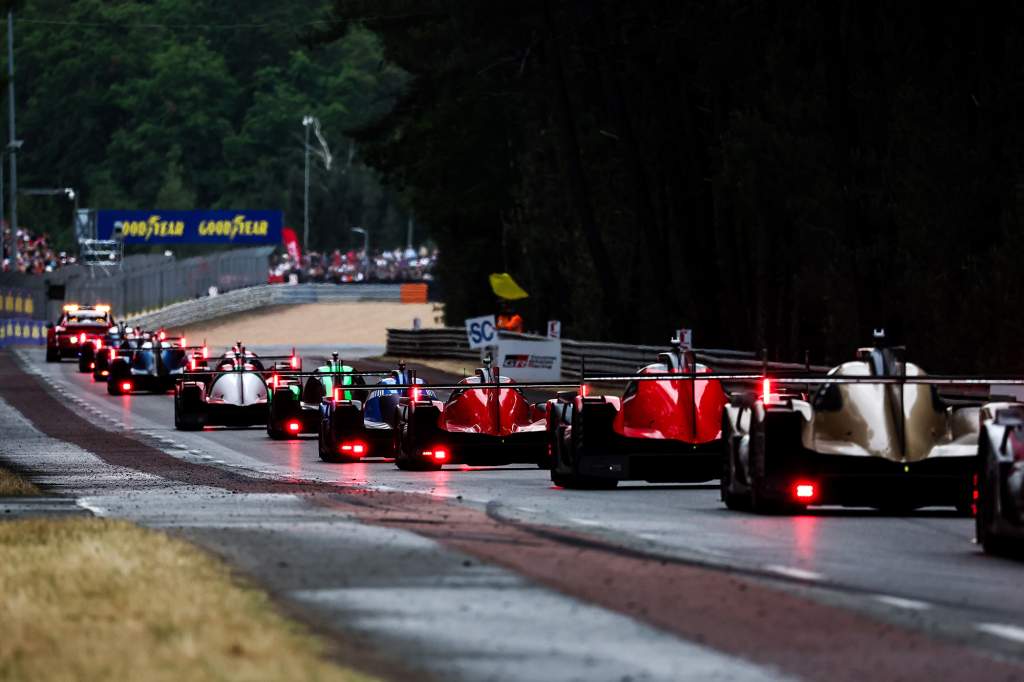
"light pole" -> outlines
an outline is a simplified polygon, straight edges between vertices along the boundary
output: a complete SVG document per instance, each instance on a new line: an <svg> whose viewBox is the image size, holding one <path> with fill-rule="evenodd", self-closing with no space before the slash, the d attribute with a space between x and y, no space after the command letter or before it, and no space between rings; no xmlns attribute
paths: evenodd
<svg viewBox="0 0 1024 682"><path fill-rule="evenodd" d="M18 254L17 233L17 170L16 155L20 142L16 140L15 121L14 59L13 34L14 27L13 10L8 12L8 103L9 125L9 141L8 148L10 159L11 184L10 189L11 232L12 236L10 255L12 266L16 263Z"/></svg>
<svg viewBox="0 0 1024 682"><path fill-rule="evenodd" d="M368 232L366 229L359 227L355 227L351 228L352 232L363 235L363 245L364 259L369 259L369 239Z"/></svg>
<svg viewBox="0 0 1024 682"><path fill-rule="evenodd" d="M305 115L302 120L302 124L304 128L304 218L303 241L303 250L308 252L309 228L309 197L310 175L310 146L309 141L310 133L310 129L316 119L310 115Z"/></svg>
<svg viewBox="0 0 1024 682"><path fill-rule="evenodd" d="M73 202L72 231L75 235L77 241L76 226L76 220L79 204L79 199L78 194L74 188L67 187L61 188L24 188L20 193L25 195L36 196L57 196L62 194Z"/></svg>

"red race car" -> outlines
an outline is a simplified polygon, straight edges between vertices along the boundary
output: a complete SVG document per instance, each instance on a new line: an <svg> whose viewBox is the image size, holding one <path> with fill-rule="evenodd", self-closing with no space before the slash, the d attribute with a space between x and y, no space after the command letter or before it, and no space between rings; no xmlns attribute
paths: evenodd
<svg viewBox="0 0 1024 682"><path fill-rule="evenodd" d="M62 316L56 325L48 325L46 356L46 362L58 362L65 358L77 358L82 345L96 339L102 339L115 324L108 305L87 306L75 304L64 305Z"/></svg>
<svg viewBox="0 0 1024 682"><path fill-rule="evenodd" d="M435 470L446 464L463 464L481 466L527 463L543 464L546 458L546 412L544 403L532 404L523 392L510 378L502 376L487 363L474 374L460 381L446 401L434 400L424 387L410 386L413 395L400 400L395 431L395 464L402 470Z"/></svg>
<svg viewBox="0 0 1024 682"><path fill-rule="evenodd" d="M638 480L652 482L701 482L719 478L722 471L721 423L723 409L729 397L718 379L699 379L692 376L711 372L710 368L696 362L693 353L680 347L673 351L660 354L658 362L642 368L635 379L628 381L621 397L566 391L548 403L547 419L552 481L563 488L606 489L615 488L620 480ZM687 374L691 376L678 379L660 378L671 374Z"/></svg>

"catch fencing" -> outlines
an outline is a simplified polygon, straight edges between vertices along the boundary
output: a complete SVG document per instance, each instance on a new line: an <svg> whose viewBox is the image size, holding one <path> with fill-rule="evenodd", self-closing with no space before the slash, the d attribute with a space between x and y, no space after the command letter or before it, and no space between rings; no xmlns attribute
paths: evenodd
<svg viewBox="0 0 1024 682"><path fill-rule="evenodd" d="M265 283L268 271L268 259L273 247L255 247L221 252L181 259L155 254L134 255L126 257L120 265L105 267L68 266L53 272L29 275L17 273L0 273L0 291L11 288L22 292L22 296L32 301L32 318L52 321L58 317L65 302L89 303L109 303L118 318L157 309L172 303L207 295L211 286L222 292Z"/></svg>
<svg viewBox="0 0 1024 682"><path fill-rule="evenodd" d="M656 361L658 354L672 350L671 346L636 345L561 339L563 377L570 379L577 377L584 362L588 374L613 374L632 373L641 367ZM482 351L470 349L465 328L437 328L419 330L387 329L387 355L411 358L441 358L479 360ZM697 360L719 371L758 372L766 365L754 352L707 348L695 350ZM826 367L773 361L766 364L770 371L809 370L819 372L827 371ZM499 338L530 340L545 340L545 337L499 332Z"/></svg>

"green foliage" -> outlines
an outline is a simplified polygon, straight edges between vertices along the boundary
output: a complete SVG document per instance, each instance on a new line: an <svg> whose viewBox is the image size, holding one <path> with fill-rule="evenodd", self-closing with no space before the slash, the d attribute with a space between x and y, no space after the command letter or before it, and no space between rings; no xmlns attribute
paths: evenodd
<svg viewBox="0 0 1024 682"><path fill-rule="evenodd" d="M252 207L284 209L287 224L302 227L303 114L318 115L337 162L329 173L315 161L310 197L311 247L331 248L350 244L349 226L368 226L376 244L392 247L404 242L405 213L396 194L382 189L376 173L364 164L346 130L386 113L405 84L405 74L383 60L381 46L373 34L355 25L335 44L321 49L304 48L304 36L323 23L324 7L321 3L281 3L274 0L232 0L210 4L201 0L130 0L114 3L98 0L28 0L16 15L18 131L25 144L19 156L19 180L22 186L72 186L79 190L84 205L99 208L207 208ZM20 223L52 234L69 247L70 206L53 199L23 198L19 213Z"/></svg>
<svg viewBox="0 0 1024 682"><path fill-rule="evenodd" d="M334 0L338 23L320 37L339 40L350 25L366 25L379 35L388 58L413 78L391 114L357 135L365 157L403 192L442 248L439 276L452 322L494 308L486 293L486 273L506 269L533 295L524 305L529 328L560 317L569 336L664 343L677 326L694 327L698 345L768 350L772 356L802 360L806 348L815 360L845 359L883 325L926 367L954 372L989 366L1024 368L1013 342L1024 330L1024 323L997 311L1013 309L1024 295L1024 282L1017 273L1023 241L1024 142L1015 114L1024 104L1023 43L1005 38L1024 29L1024 8L1014 4L811 2L768 3L740 0L641 3L534 0L475 2L455 0Z"/></svg>

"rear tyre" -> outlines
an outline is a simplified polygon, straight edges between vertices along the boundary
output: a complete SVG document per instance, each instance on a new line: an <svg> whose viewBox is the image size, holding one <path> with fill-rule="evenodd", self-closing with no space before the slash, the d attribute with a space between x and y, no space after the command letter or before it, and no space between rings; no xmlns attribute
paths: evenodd
<svg viewBox="0 0 1024 682"><path fill-rule="evenodd" d="M49 363L60 362L60 355L59 350L53 349L48 346L46 352L45 361Z"/></svg>
<svg viewBox="0 0 1024 682"><path fill-rule="evenodd" d="M565 473L552 469L551 474L551 479L554 485L567 489L584 490L612 490L616 488L618 484L618 480L582 475L574 473Z"/></svg>
<svg viewBox="0 0 1024 682"><path fill-rule="evenodd" d="M91 371L90 360L83 354L81 354L78 359L78 373L87 373Z"/></svg>
<svg viewBox="0 0 1024 682"><path fill-rule="evenodd" d="M321 419L318 435L318 455L322 461L330 463L341 463L347 461L338 452L338 445L334 438L327 420Z"/></svg>
<svg viewBox="0 0 1024 682"><path fill-rule="evenodd" d="M975 521L977 542L987 554L999 556L1011 555L1019 550L1017 543L994 533L992 529L999 514L997 497L999 492L998 470L986 449L982 454L978 485L979 489L978 507Z"/></svg>
<svg viewBox="0 0 1024 682"><path fill-rule="evenodd" d="M396 430L397 447L394 461L397 468L404 471L440 471L443 466L424 460L421 455L422 449L414 431L406 420L400 418Z"/></svg>

